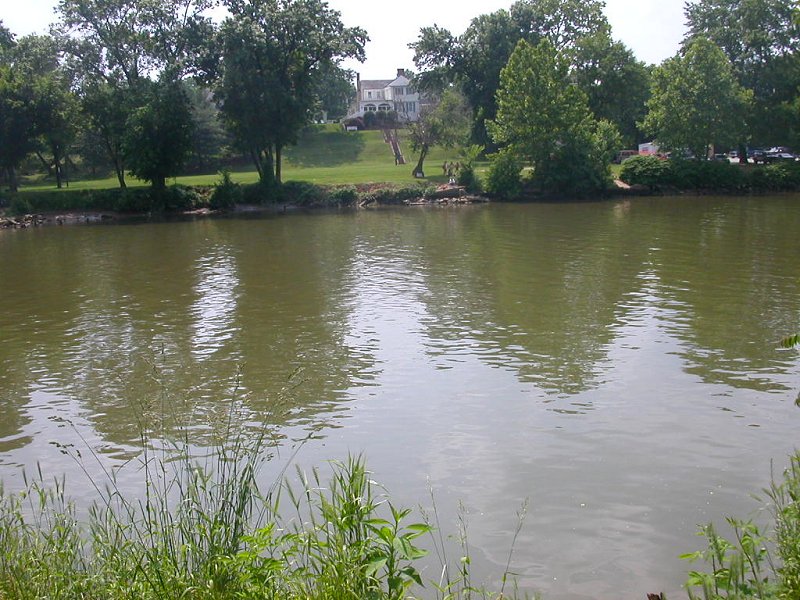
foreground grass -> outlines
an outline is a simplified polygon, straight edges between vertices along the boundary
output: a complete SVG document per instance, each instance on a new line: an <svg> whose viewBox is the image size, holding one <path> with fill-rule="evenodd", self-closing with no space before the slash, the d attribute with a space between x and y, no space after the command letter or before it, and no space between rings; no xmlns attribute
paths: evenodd
<svg viewBox="0 0 800 600"><path fill-rule="evenodd" d="M444 563L437 581L424 581L416 564L426 553L417 542L428 535L439 555L444 557L444 545L427 520L411 521L412 510L396 508L372 480L361 457L333 463L326 479L316 469L309 474L298 470L294 485L287 478L263 492L256 483L265 445L263 436L242 433L225 440L209 458L199 462L189 457L189 438L161 453L145 449L140 466L146 483L142 497L132 497L118 489L111 474L106 483L93 482L99 499L81 519L65 493L63 480L45 486L41 472L20 494L0 493L0 599L209 599L236 598L366 600L413 598L419 595L444 599L509 597L474 588L469 581L469 560L465 556L451 572ZM154 444L143 435L144 448L158 447L162 440Z"/></svg>
<svg viewBox="0 0 800 600"><path fill-rule="evenodd" d="M401 134L401 148L407 161L406 165L395 165L391 147L384 142L382 131L343 132L338 125L312 127L303 133L297 145L286 150L282 177L286 181L302 181L323 185L340 185L370 183L387 183L401 185L411 185L416 181L410 173L415 165L415 156ZM439 184L447 179L441 168L442 162L459 160L457 151L439 148L433 148L426 162L426 182ZM119 186L116 176L102 179L86 179L69 182L69 190L94 190L113 189ZM212 186L219 181L219 173L182 176L171 179L170 183L191 186ZM258 182L258 174L250 167L231 172L232 182L251 185ZM20 192L56 190L54 182L37 180L21 187ZM129 187L142 187L148 184L129 176L126 180ZM480 165L479 170L484 169L486 165Z"/></svg>
<svg viewBox="0 0 800 600"><path fill-rule="evenodd" d="M800 596L800 452L797 452L791 459L782 481L774 481L766 492L774 522L772 528L766 529L751 521L728 518L727 523L732 532L731 540L722 537L713 524L706 525L699 533L707 539L707 549L682 556L691 561L703 560L711 569L707 571L697 570L689 573L687 588L690 599L719 600L797 600Z"/></svg>

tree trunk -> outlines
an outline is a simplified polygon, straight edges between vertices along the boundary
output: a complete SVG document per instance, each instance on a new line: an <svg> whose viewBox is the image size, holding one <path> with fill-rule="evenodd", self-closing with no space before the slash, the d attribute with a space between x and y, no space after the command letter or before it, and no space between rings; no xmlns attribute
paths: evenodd
<svg viewBox="0 0 800 600"><path fill-rule="evenodd" d="M260 180L263 185L270 186L275 184L274 162L272 149L268 148L263 151L264 156L262 166L262 170L260 174Z"/></svg>
<svg viewBox="0 0 800 600"><path fill-rule="evenodd" d="M62 189L62 172L61 159L58 153L54 151L54 170L56 178L57 189Z"/></svg>
<svg viewBox="0 0 800 600"><path fill-rule="evenodd" d="M429 146L427 144L423 144L421 148L418 162L412 172L412 177L424 177L423 164L427 154L429 150Z"/></svg>
<svg viewBox="0 0 800 600"><path fill-rule="evenodd" d="M152 181L152 186L154 190L159 191L164 191L166 188L166 177L162 175L154 177Z"/></svg>
<svg viewBox="0 0 800 600"><path fill-rule="evenodd" d="M282 182L282 159L282 147L276 144L275 151L275 182L280 186Z"/></svg>
<svg viewBox="0 0 800 600"><path fill-rule="evenodd" d="M18 182L15 167L8 167L7 169L9 189L10 192L15 193L18 191Z"/></svg>
<svg viewBox="0 0 800 600"><path fill-rule="evenodd" d="M53 168L50 162L45 159L41 153L37 151L35 154L47 171L48 176L53 176Z"/></svg>

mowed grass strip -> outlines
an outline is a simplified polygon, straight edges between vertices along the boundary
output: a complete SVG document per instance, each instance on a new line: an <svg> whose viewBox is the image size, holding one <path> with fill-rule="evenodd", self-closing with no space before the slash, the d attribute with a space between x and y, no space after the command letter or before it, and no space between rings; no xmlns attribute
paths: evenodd
<svg viewBox="0 0 800 600"><path fill-rule="evenodd" d="M415 181L411 174L419 155L412 152L403 129L398 130L402 151L406 161L406 165L395 165L394 156L390 145L385 142L382 131L345 132L339 125L320 125L307 128L301 135L297 145L284 149L282 180L287 181L303 181L324 185L338 185L372 183L385 183L407 185ZM457 150L433 147L425 162L426 180L435 184L446 180L441 165L446 161L457 162L459 158ZM63 190L94 190L115 188L119 186L116 176L100 179L88 179L72 181ZM191 186L209 186L218 183L220 179L219 172L205 174L181 176L169 180L169 183ZM254 169L232 170L231 177L234 182L244 184L256 183L259 177ZM41 181L21 187L20 191L58 191L53 181ZM129 187L146 187L146 183L129 176L125 180Z"/></svg>

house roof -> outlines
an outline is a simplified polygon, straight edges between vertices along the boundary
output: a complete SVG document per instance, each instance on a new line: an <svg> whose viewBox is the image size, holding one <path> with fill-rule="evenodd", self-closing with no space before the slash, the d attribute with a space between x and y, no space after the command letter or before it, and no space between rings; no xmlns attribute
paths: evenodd
<svg viewBox="0 0 800 600"><path fill-rule="evenodd" d="M378 89L383 89L387 87L392 84L394 80L361 80L361 88L369 90Z"/></svg>
<svg viewBox="0 0 800 600"><path fill-rule="evenodd" d="M411 83L409 79L403 75L401 75L394 80L390 82L386 85L393 86L407 86Z"/></svg>

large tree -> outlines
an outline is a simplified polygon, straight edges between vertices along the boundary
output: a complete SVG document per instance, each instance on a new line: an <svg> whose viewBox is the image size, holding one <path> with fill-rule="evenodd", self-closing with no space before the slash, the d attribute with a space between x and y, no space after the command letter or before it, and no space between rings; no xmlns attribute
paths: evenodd
<svg viewBox="0 0 800 600"><path fill-rule="evenodd" d="M20 164L36 146L36 123L35 118L36 106L35 93L30 81L21 76L10 65L0 65L0 167L5 171L10 191L16 192L18 185L16 172Z"/></svg>
<svg viewBox="0 0 800 600"><path fill-rule="evenodd" d="M507 63L519 40L525 40L534 45L545 38L560 52L568 56L572 65L584 38L600 34L608 36L609 26L603 14L603 3L597 0L518 0L507 10L501 10L475 18L461 36L454 36L447 30L434 26L421 29L418 40L409 46L415 51L414 61L419 73L417 83L423 91L440 91L453 82L460 86L474 111L473 139L482 145L490 143L485 127L485 122L494 118L497 110L496 94L500 84L500 73Z"/></svg>
<svg viewBox="0 0 800 600"><path fill-rule="evenodd" d="M490 130L496 142L515 155L528 160L534 165L534 177L545 191L561 194L585 194L605 189L610 182L610 161L619 144L619 135L614 125L604 120L596 120L589 109L587 95L572 82L569 60L546 39L534 46L522 39L501 74L501 84L498 94L498 110L496 120L490 124Z"/></svg>
<svg viewBox="0 0 800 600"><path fill-rule="evenodd" d="M692 0L686 4L685 12L688 26L687 43L698 37L710 39L725 53L740 85L752 91L753 101L747 115L749 141L757 145L771 145L785 143L789 131L800 126L797 111L791 108L797 97L800 84L800 21L796 20L797 4L796 0Z"/></svg>
<svg viewBox="0 0 800 600"><path fill-rule="evenodd" d="M596 35L585 37L577 50L573 76L578 86L587 94L589 106L596 118L608 120L617 126L625 146L634 148L641 139L638 123L643 119L646 113L646 102L650 94L650 69L633 55L632 51L621 43L613 41L604 31Z"/></svg>
<svg viewBox="0 0 800 600"><path fill-rule="evenodd" d="M281 183L282 152L285 147L296 142L298 133L309 121L315 102L315 80L319 73L347 57L363 60L367 34L362 28L345 28L338 12L333 10L323 0L260 0L256 2L241 0L225 0L231 15L222 26L223 54L223 74L217 89L224 117L240 147L251 156L263 184Z"/></svg>
<svg viewBox="0 0 800 600"><path fill-rule="evenodd" d="M64 167L70 147L74 141L77 134L79 110L77 100L71 89L72 79L70 71L64 67L61 58L61 48L58 40L51 36L30 35L20 38L12 53L14 60L14 68L32 87L34 102L34 118L39 144L36 153L50 174L55 176L58 189L62 187L64 180Z"/></svg>
<svg viewBox="0 0 800 600"><path fill-rule="evenodd" d="M647 104L648 112L643 124L644 129L652 133L663 150L688 150L698 159L705 158L715 145L729 147L737 143L743 134L745 116L752 97L751 92L742 88L736 80L729 60L718 46L706 38L696 37L686 44L682 53L665 61L653 72L652 95Z"/></svg>
<svg viewBox="0 0 800 600"><path fill-rule="evenodd" d="M177 174L185 162L191 144L194 124L191 113L189 97L181 82L167 79L157 82L147 82L144 86L142 104L131 113L127 120L124 144L130 167L131 173L143 180L150 182L155 190L163 190L166 186L166 179Z"/></svg>

